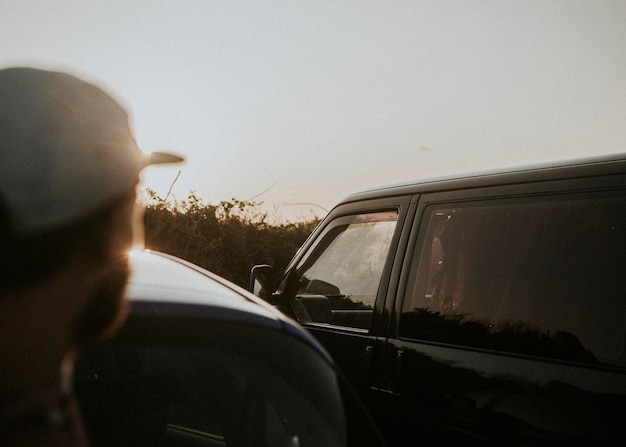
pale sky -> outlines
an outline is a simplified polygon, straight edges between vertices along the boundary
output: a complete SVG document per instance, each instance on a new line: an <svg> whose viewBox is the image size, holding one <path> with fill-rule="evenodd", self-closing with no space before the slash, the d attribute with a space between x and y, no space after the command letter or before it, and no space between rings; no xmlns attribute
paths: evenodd
<svg viewBox="0 0 626 447"><path fill-rule="evenodd" d="M599 154L626 152L626 0L428 1L355 1L119 0L0 0L0 67L23 65L68 71L100 85L120 99L131 113L137 141L145 151L167 149L184 154L188 162L177 168L150 168L144 182L163 197L180 171L172 192L181 201L193 190L206 202L257 197L274 217L291 219L321 216L346 194L371 186L447 174Z"/></svg>

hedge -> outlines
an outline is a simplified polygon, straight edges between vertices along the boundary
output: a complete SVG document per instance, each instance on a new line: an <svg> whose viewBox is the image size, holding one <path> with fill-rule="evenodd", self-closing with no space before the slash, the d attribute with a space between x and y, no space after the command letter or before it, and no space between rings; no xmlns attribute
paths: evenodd
<svg viewBox="0 0 626 447"><path fill-rule="evenodd" d="M269 223L267 214L261 211L262 202L233 200L223 201L216 205L206 204L192 191L184 201L168 198L161 198L154 191L147 189L144 220L146 248L172 254L205 268L247 289L251 267L256 264L268 264L273 266L276 276L282 271L300 246L319 222L319 220L291 223L275 224Z"/></svg>

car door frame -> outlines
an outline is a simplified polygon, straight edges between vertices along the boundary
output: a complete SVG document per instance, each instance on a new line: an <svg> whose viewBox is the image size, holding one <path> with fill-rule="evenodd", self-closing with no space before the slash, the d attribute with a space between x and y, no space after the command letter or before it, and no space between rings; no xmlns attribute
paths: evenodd
<svg viewBox="0 0 626 447"><path fill-rule="evenodd" d="M368 199L340 204L331 210L306 241L286 269L280 282L282 285L299 265L309 257L317 255L317 249L327 231L340 219L349 216L396 210L398 214L397 222L383 270L373 311L372 324L369 330L326 324L320 324L308 322L301 322L325 347L371 409L377 407L369 402L380 388L379 372L382 367L381 361L386 357L383 352L386 344L402 260L409 234L409 229L405 227L407 222L412 222L417 204L417 197L413 195L401 195L389 197Z"/></svg>

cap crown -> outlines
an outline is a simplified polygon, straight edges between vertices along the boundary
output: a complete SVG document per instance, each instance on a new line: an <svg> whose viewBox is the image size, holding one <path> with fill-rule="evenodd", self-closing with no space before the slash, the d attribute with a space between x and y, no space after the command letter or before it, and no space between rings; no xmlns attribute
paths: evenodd
<svg viewBox="0 0 626 447"><path fill-rule="evenodd" d="M47 229L74 221L97 210L112 199L132 188L138 181L138 174L145 164L143 154L138 147L130 128L127 114L115 100L99 88L68 74L28 68L11 68L0 71L0 198L8 210L10 221L18 233L30 233Z"/></svg>

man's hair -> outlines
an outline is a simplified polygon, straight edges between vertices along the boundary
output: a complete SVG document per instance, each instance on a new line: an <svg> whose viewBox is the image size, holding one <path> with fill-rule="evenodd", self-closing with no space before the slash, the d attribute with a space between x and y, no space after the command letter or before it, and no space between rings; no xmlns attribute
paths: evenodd
<svg viewBox="0 0 626 447"><path fill-rule="evenodd" d="M77 255L82 257L87 262L92 261L101 262L109 256L113 229L112 218L116 210L134 198L135 189L113 200L99 210L74 222L49 230L30 235L21 236L14 230L6 207L0 197L0 292L4 293L43 283L52 278L65 267Z"/></svg>

